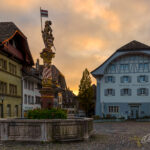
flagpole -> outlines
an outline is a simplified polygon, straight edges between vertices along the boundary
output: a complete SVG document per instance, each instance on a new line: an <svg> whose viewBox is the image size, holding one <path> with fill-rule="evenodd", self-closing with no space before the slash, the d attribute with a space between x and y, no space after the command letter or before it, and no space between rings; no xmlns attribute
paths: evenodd
<svg viewBox="0 0 150 150"><path fill-rule="evenodd" d="M41 23L41 33L43 29L42 26L42 19L41 12L41 8L40 6L40 11Z"/></svg>

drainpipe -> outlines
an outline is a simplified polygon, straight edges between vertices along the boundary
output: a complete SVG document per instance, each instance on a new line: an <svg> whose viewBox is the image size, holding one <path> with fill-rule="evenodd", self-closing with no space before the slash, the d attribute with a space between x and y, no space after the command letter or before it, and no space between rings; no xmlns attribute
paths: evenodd
<svg viewBox="0 0 150 150"><path fill-rule="evenodd" d="M22 89L21 92L22 96L21 105L21 118L23 118L23 95L24 97L23 92L23 78L24 80L23 76L21 80L21 85Z"/></svg>

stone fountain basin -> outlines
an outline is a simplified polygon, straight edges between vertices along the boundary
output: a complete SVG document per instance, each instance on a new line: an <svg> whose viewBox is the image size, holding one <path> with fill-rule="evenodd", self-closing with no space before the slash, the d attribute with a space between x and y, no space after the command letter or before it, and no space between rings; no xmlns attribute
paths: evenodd
<svg viewBox="0 0 150 150"><path fill-rule="evenodd" d="M28 141L32 142L33 141L49 142L58 141L68 141L85 140L89 138L93 130L93 119L89 118L76 118L72 119L0 119L0 141Z"/></svg>

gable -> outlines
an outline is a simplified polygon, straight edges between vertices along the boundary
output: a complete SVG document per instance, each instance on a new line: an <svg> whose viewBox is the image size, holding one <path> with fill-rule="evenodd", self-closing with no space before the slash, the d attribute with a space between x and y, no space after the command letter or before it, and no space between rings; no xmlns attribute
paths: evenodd
<svg viewBox="0 0 150 150"><path fill-rule="evenodd" d="M26 65L31 65L31 67L34 63L33 60L28 44L26 36L22 33L18 27L12 22L0 22L0 41L1 45L4 45L4 49L2 49L8 53L12 54L13 53L18 60L19 58L22 62L21 55L22 55L24 63L28 64ZM14 42L15 44L15 45L11 43ZM22 54L19 54L20 53Z"/></svg>
<svg viewBox="0 0 150 150"><path fill-rule="evenodd" d="M148 55L150 55L150 47L146 45L136 41L137 42L133 41L120 48L111 56L101 65L90 73L96 78L99 76L103 75L106 68L112 61L119 57L125 55L133 53L132 54L142 53ZM129 49L130 48L132 49ZM142 48L144 49L141 49Z"/></svg>

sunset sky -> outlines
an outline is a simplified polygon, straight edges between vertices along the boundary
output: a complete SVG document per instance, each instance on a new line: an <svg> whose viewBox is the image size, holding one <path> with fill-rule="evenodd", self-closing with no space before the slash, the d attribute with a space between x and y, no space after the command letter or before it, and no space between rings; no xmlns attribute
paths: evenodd
<svg viewBox="0 0 150 150"><path fill-rule="evenodd" d="M77 93L79 84L81 79L83 70L87 68L91 71L97 67L111 55L117 49L123 45L133 40L136 40L144 43L150 45L150 0L0 0L0 21L12 21L21 29L23 33L27 36L31 52L35 61L40 57L39 54L42 50L44 46L41 35L40 16L40 7L49 11L49 19L52 20L53 24L52 26L55 39L54 43L57 50L56 52L56 56L53 61L53 62L57 67L65 76L68 87L76 93ZM92 78L94 84L96 79ZM42 63L42 60L39 61Z"/></svg>

